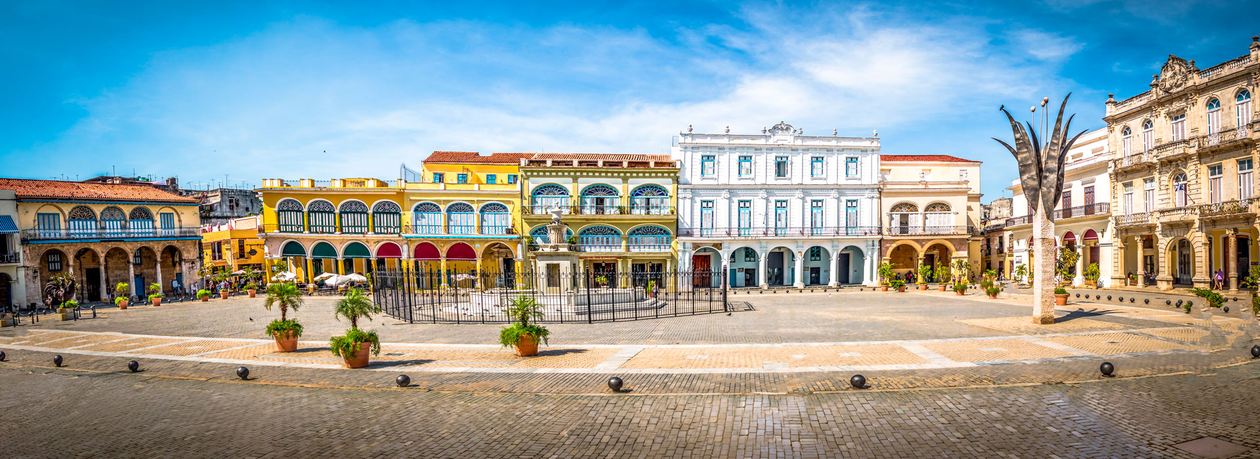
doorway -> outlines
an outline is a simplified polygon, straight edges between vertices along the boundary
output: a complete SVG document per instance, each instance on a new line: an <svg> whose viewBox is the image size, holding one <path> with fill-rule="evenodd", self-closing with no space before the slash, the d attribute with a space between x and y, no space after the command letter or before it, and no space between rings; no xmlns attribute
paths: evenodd
<svg viewBox="0 0 1260 459"><path fill-rule="evenodd" d="M1241 285L1241 282L1248 276L1251 267L1250 252L1250 240L1245 237L1239 237L1236 239L1237 273L1238 280L1236 285Z"/></svg>
<svg viewBox="0 0 1260 459"><path fill-rule="evenodd" d="M836 269L838 282L841 284L848 284L852 283L850 279L850 254L842 252L843 253L838 254L838 265Z"/></svg>
<svg viewBox="0 0 1260 459"><path fill-rule="evenodd" d="M135 274L133 281L133 294L137 297L146 297L146 291L147 286L145 283L145 277L141 274Z"/></svg>
<svg viewBox="0 0 1260 459"><path fill-rule="evenodd" d="M591 267L591 271L593 275L592 281L596 287L615 287L618 285L617 278L617 266L616 262L592 262Z"/></svg>
<svg viewBox="0 0 1260 459"><path fill-rule="evenodd" d="M100 283L102 274L100 268L86 268L84 272L85 276L85 284L84 288L86 293L85 295L87 301L100 301L101 299Z"/></svg>
<svg viewBox="0 0 1260 459"><path fill-rule="evenodd" d="M4 273L0 273L0 308L7 310L13 305L12 300L12 292L11 283L12 281L9 275Z"/></svg>
<svg viewBox="0 0 1260 459"><path fill-rule="evenodd" d="M817 285L821 284L821 267L809 267L809 285Z"/></svg>

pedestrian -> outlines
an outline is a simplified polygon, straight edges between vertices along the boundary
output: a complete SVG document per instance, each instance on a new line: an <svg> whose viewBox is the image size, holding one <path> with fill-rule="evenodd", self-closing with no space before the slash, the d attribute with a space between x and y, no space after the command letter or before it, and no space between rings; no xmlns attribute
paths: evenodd
<svg viewBox="0 0 1260 459"><path fill-rule="evenodd" d="M1219 290L1224 288L1224 274L1222 270L1218 268L1215 273L1214 278L1215 289Z"/></svg>

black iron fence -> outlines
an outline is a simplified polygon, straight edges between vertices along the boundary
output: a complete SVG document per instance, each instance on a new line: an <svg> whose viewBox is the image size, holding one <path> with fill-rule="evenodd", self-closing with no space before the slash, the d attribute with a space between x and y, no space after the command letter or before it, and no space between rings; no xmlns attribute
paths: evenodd
<svg viewBox="0 0 1260 459"><path fill-rule="evenodd" d="M586 323L648 319L729 312L733 311L728 300L726 282L719 271L675 272L648 272L564 271L553 268L545 272L504 273L441 271L420 272L378 271L371 276L373 299L387 315L411 323L506 323L512 321L507 312L512 302L521 297L531 298L541 306L541 323Z"/></svg>

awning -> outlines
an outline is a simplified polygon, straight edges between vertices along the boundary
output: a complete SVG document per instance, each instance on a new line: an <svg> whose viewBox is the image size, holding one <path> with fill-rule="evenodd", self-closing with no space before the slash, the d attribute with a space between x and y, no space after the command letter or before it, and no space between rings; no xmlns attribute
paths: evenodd
<svg viewBox="0 0 1260 459"><path fill-rule="evenodd" d="M292 256L299 257L306 257L306 252L300 243L293 241L289 241L282 247L282 256L288 257Z"/></svg>
<svg viewBox="0 0 1260 459"><path fill-rule="evenodd" d="M371 258L371 255L367 247L360 243L356 242L352 242L343 249L343 258Z"/></svg>
<svg viewBox="0 0 1260 459"><path fill-rule="evenodd" d="M311 258L337 258L336 250L329 244L325 242L319 242L313 247Z"/></svg>
<svg viewBox="0 0 1260 459"><path fill-rule="evenodd" d="M18 233L18 228L14 221L10 216L0 215L0 234L7 234Z"/></svg>

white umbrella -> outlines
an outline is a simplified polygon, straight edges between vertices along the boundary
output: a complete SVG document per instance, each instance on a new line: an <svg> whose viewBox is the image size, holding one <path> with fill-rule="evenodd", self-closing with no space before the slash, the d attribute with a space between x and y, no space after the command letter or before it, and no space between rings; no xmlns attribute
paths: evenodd
<svg viewBox="0 0 1260 459"><path fill-rule="evenodd" d="M340 275L326 281L326 285L338 287L349 284L365 283L368 279L364 276L359 274L351 274L347 275Z"/></svg>
<svg viewBox="0 0 1260 459"><path fill-rule="evenodd" d="M312 278L314 282L319 282L336 277L338 275L334 273L326 272Z"/></svg>
<svg viewBox="0 0 1260 459"><path fill-rule="evenodd" d="M242 275L247 274L242 270L237 270L239 271L232 272L231 275Z"/></svg>
<svg viewBox="0 0 1260 459"><path fill-rule="evenodd" d="M291 272L282 272L273 276L272 279L274 281L280 281L282 282L287 281L292 281L296 279L296 274Z"/></svg>
<svg viewBox="0 0 1260 459"><path fill-rule="evenodd" d="M369 280L364 276L357 273L353 273L348 275L342 276L342 279L350 282L361 283L365 283Z"/></svg>

